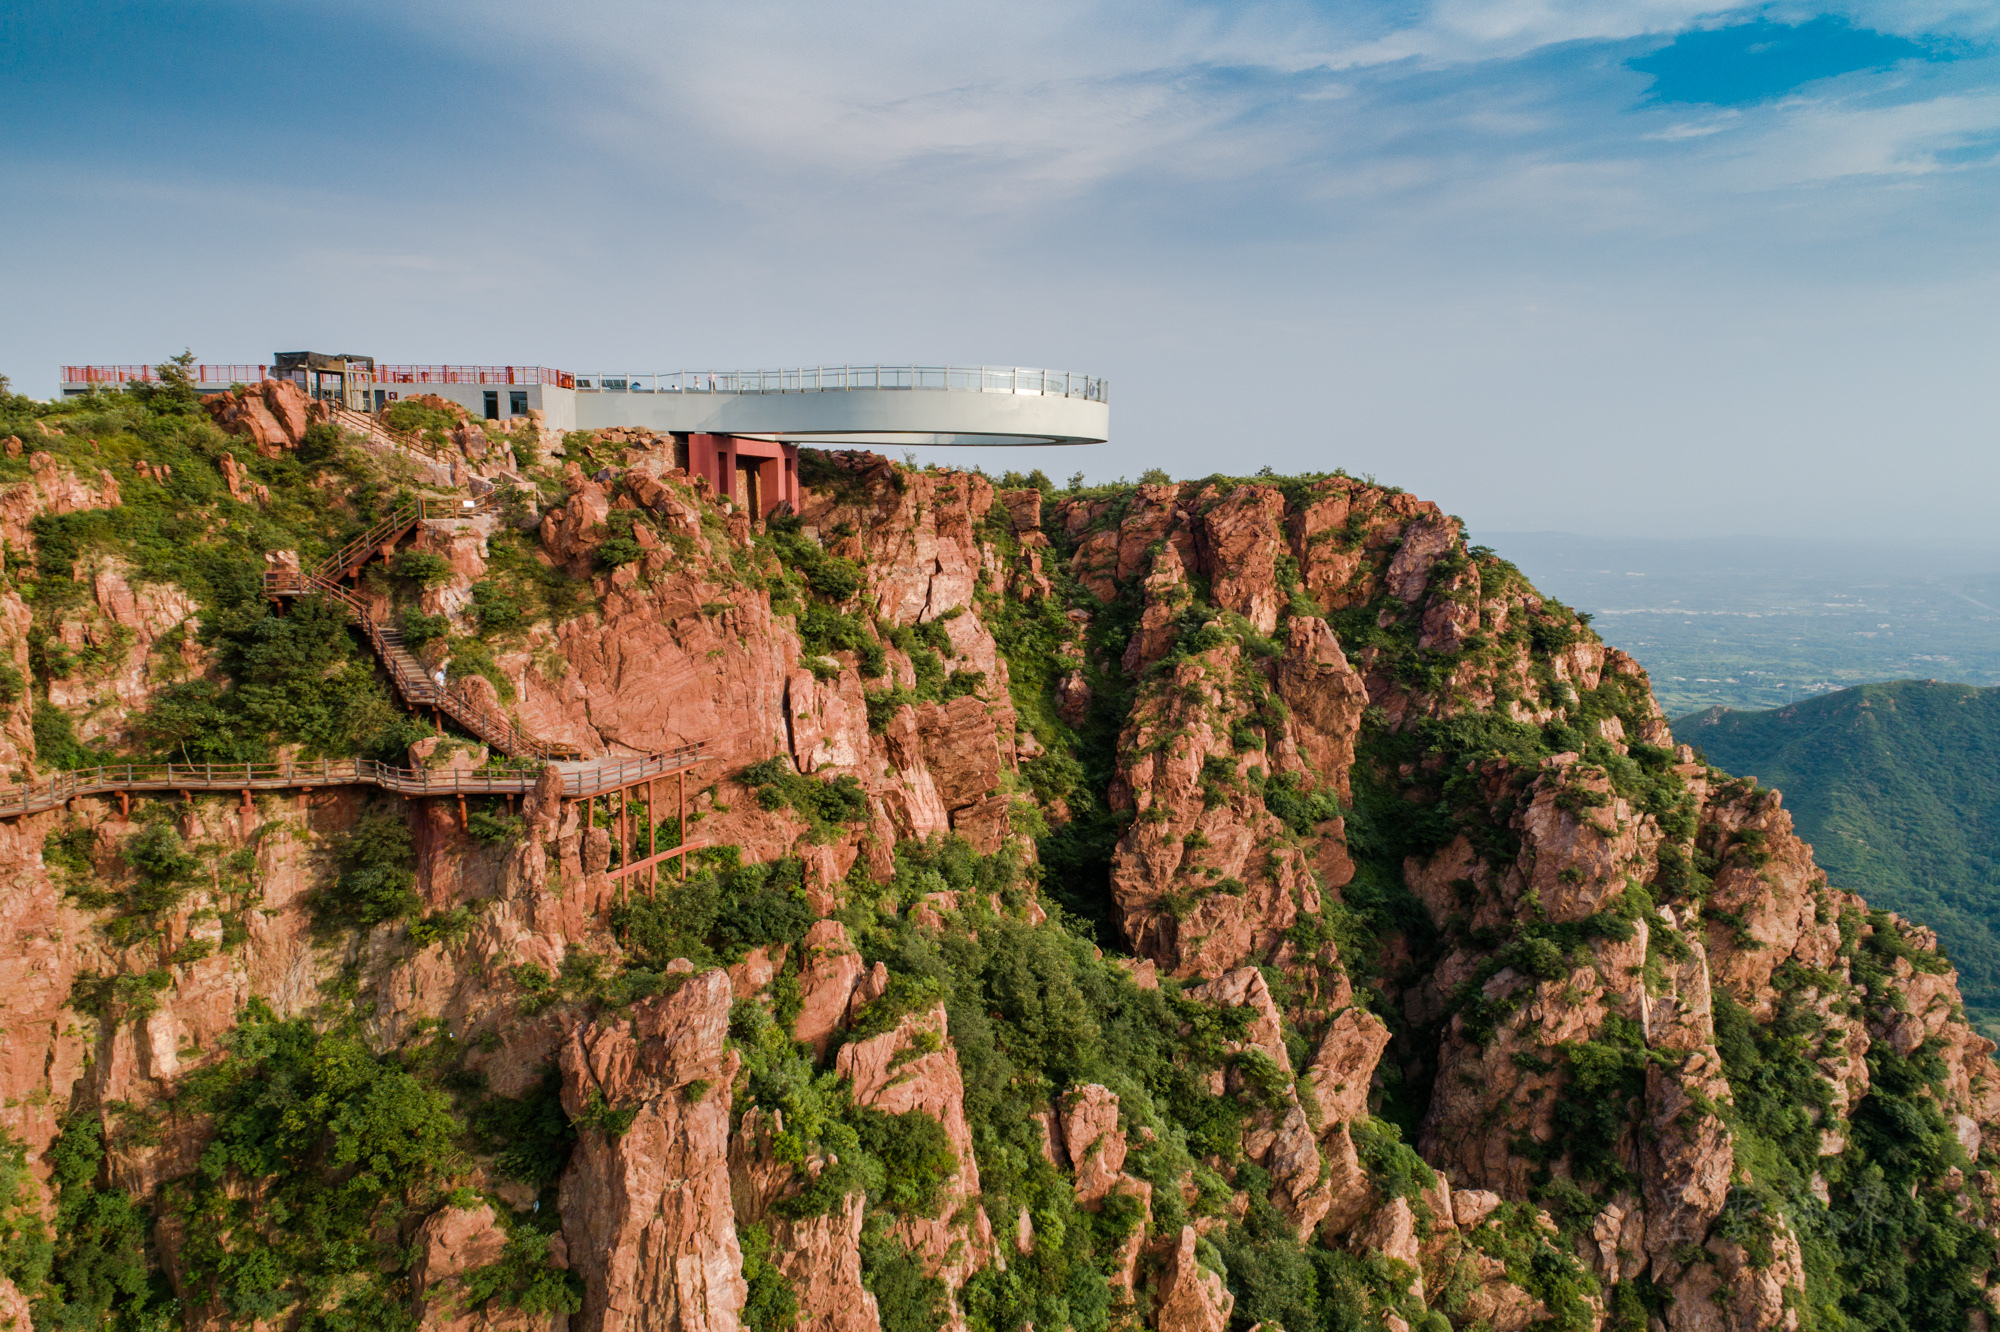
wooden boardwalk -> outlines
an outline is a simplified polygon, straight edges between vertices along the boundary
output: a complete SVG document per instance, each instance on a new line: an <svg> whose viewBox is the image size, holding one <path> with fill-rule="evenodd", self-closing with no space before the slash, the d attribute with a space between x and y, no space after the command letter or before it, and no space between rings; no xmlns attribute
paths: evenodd
<svg viewBox="0 0 2000 1332"><path fill-rule="evenodd" d="M536 789L546 769L561 774L563 799L586 799L613 794L668 777L682 777L701 762L703 745L696 744L656 755L495 769L413 769L396 767L364 759L262 764L111 764L59 773L36 783L0 787L0 819L51 810L79 796L157 792L191 794L198 791L251 792L368 784L410 798L521 795Z"/></svg>

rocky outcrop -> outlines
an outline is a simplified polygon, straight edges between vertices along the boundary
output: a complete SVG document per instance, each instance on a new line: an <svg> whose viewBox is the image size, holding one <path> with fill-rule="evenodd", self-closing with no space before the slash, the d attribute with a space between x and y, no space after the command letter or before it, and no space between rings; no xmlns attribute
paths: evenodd
<svg viewBox="0 0 2000 1332"><path fill-rule="evenodd" d="M477 1298L464 1279L478 1269L500 1263L508 1242L508 1234L490 1205L464 1208L448 1206L430 1215L418 1229L410 1281L414 1296L414 1311L423 1332L528 1332L532 1329L566 1332L570 1319L562 1310L551 1314L527 1313L494 1300Z"/></svg>
<svg viewBox="0 0 2000 1332"><path fill-rule="evenodd" d="M936 1214L929 1216L904 1216L895 1223L895 1233L952 1289L957 1289L970 1274L991 1262L996 1251L992 1227L979 1201L980 1174L964 1107L964 1087L943 1004L904 1016L892 1030L841 1047L834 1068L849 1083L856 1105L894 1115L925 1113L942 1126L957 1164L946 1185Z"/></svg>
<svg viewBox="0 0 2000 1332"><path fill-rule="evenodd" d="M256 384L236 386L224 393L207 395L201 401L218 428L229 434L249 437L261 457L277 457L287 449L295 449L302 441L312 418L312 404L303 389L289 380L266 379Z"/></svg>
<svg viewBox="0 0 2000 1332"><path fill-rule="evenodd" d="M0 1276L0 1332L31 1332L32 1324L29 1302L11 1280Z"/></svg>
<svg viewBox="0 0 2000 1332"><path fill-rule="evenodd" d="M799 975L799 1009L793 1024L793 1038L811 1048L816 1056L823 1057L837 1034L845 1025L855 1004L857 991L868 971L858 952L851 946L844 926L836 920L820 920L809 929L803 944L805 961Z"/></svg>
<svg viewBox="0 0 2000 1332"><path fill-rule="evenodd" d="M195 636L200 626L195 599L173 584L137 582L132 568L118 556L103 554L77 569L78 580L87 578L91 599L61 612L52 629L68 661L64 673L48 682L49 701L75 715L79 738L129 740L130 721L162 686L202 674L207 664Z"/></svg>
<svg viewBox="0 0 2000 1332"><path fill-rule="evenodd" d="M563 1233L570 1260L586 1281L583 1307L572 1322L579 1332L695 1328L735 1329L747 1294L734 1222L729 1173L729 1091L741 1059L726 1043L731 992L726 973L718 970L691 977L672 996L636 1004L628 1019L612 1025L592 1024L575 1031L561 1051L564 1109L585 1126L561 1186ZM625 1119L619 1131L588 1125L612 1122Z"/></svg>
<svg viewBox="0 0 2000 1332"><path fill-rule="evenodd" d="M35 549L36 543L29 523L42 513L59 515L93 509L119 507L122 499L117 481L108 470L97 468L95 478L88 478L45 452L37 451L29 455L30 479L0 487L0 540L23 552Z"/></svg>
<svg viewBox="0 0 2000 1332"><path fill-rule="evenodd" d="M1235 1301L1216 1272L1201 1266L1196 1256L1197 1237L1193 1226L1184 1226L1161 1271L1152 1324L1158 1332L1224 1332Z"/></svg>

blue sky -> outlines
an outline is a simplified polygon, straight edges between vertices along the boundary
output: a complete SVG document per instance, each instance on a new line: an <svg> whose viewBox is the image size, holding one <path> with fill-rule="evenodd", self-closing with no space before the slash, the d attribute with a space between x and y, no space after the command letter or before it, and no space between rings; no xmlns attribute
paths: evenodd
<svg viewBox="0 0 2000 1332"><path fill-rule="evenodd" d="M2000 7L1938 3L1739 7L1506 0L1386 4L1017 3L1002 5L695 3L349 5L331 11L264 4L14 3L0 17L0 373L41 394L65 360L154 360L189 345L207 360L259 360L275 349L355 350L398 361L521 361L632 371L889 359L1049 365L1111 376L1116 440L1101 449L1032 455L1057 476L1347 467L1417 490L1488 531L1533 528L1662 536L1755 533L1877 540L1987 539L1999 474Z"/></svg>

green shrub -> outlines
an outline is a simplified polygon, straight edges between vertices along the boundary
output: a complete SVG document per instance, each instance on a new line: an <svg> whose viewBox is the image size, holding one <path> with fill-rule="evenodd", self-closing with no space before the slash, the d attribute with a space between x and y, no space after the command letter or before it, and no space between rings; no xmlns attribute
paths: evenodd
<svg viewBox="0 0 2000 1332"><path fill-rule="evenodd" d="M400 809L376 808L362 815L352 832L337 840L334 859L341 870L335 882L315 897L316 914L325 921L365 927L417 914L423 905L415 891L414 842Z"/></svg>
<svg viewBox="0 0 2000 1332"><path fill-rule="evenodd" d="M525 827L524 821L518 816L508 816L494 810L476 809L469 813L467 820L467 831L476 841L488 846L509 846L518 841Z"/></svg>
<svg viewBox="0 0 2000 1332"><path fill-rule="evenodd" d="M621 944L642 967L658 969L683 956L699 965L736 960L751 947L801 941L813 918L804 898L804 866L800 860L788 859L725 869L705 868L685 882L662 881L657 896L633 896L613 909L612 926Z"/></svg>
<svg viewBox="0 0 2000 1332"><path fill-rule="evenodd" d="M46 1284L35 1299L33 1319L39 1328L142 1327L141 1315L158 1299L149 1280L147 1241L153 1218L127 1193L99 1184L104 1154L101 1127L92 1117L74 1117L46 1153L56 1200L55 1238L48 1262ZM39 1244L29 1241L33 1266L40 1266Z"/></svg>
<svg viewBox="0 0 2000 1332"><path fill-rule="evenodd" d="M96 762L96 756L76 738L71 720L66 714L45 699L38 699L34 708L32 724L36 755L42 765L63 770L70 770L90 766Z"/></svg>
<svg viewBox="0 0 2000 1332"><path fill-rule="evenodd" d="M26 1146L6 1132L0 1130L0 1272L32 1299L50 1273L56 1249L41 1215L41 1190L28 1163ZM54 1178L50 1181L60 1190L62 1180Z"/></svg>
<svg viewBox="0 0 2000 1332"><path fill-rule="evenodd" d="M508 1236L500 1257L491 1263L464 1272L461 1292L467 1308L502 1307L533 1316L578 1312L582 1307L583 1281L576 1273L552 1266L549 1251L553 1236L524 1226L516 1226Z"/></svg>
<svg viewBox="0 0 2000 1332"><path fill-rule="evenodd" d="M552 1188L568 1160L577 1137L561 1101L561 1074L548 1068L534 1089L517 1098L489 1096L475 1106L468 1117L475 1149L494 1158L494 1165L502 1174L540 1190Z"/></svg>
<svg viewBox="0 0 2000 1332"><path fill-rule="evenodd" d="M739 1226L738 1233L743 1256L742 1269L748 1292L741 1319L752 1332L782 1332L796 1324L798 1306L795 1292L774 1261L772 1240L768 1229L760 1223L748 1222Z"/></svg>
<svg viewBox="0 0 2000 1332"><path fill-rule="evenodd" d="M482 635L501 632L519 627L525 621L522 600L518 595L489 578L472 584L470 589L474 615Z"/></svg>
<svg viewBox="0 0 2000 1332"><path fill-rule="evenodd" d="M957 1160L943 1126L931 1115L918 1109L897 1116L871 1109L861 1109L850 1116L862 1148L882 1163L884 1178L876 1202L897 1215L936 1217L943 1202L943 1185L957 1169Z"/></svg>
<svg viewBox="0 0 2000 1332"><path fill-rule="evenodd" d="M759 803L767 810L790 808L809 824L814 842L833 841L838 834L837 824L865 821L869 817L866 793L852 774L841 774L828 782L796 773L789 760L779 756L751 765L738 774L738 780L758 793Z"/></svg>
<svg viewBox="0 0 2000 1332"><path fill-rule="evenodd" d="M1331 793L1308 789L1297 774L1287 772L1273 775L1265 784L1262 793L1266 808L1285 823L1296 834L1303 836L1311 833L1317 825L1341 816L1342 808L1336 796ZM1237 748L1242 749L1262 747L1260 738L1253 744L1238 743Z"/></svg>
<svg viewBox="0 0 2000 1332"><path fill-rule="evenodd" d="M404 641L413 651L421 653L429 644L448 636L451 630L451 622L448 616L440 614L427 614L415 607L409 607L401 613L398 624Z"/></svg>
<svg viewBox="0 0 2000 1332"><path fill-rule="evenodd" d="M865 583L865 574L861 566L850 560L830 555L821 547L798 532L796 520L787 521L779 520L770 525L764 542L778 557L783 566L798 573L814 594L836 602L845 602L857 594Z"/></svg>
<svg viewBox="0 0 2000 1332"><path fill-rule="evenodd" d="M856 652L862 676L867 679L880 679L887 671L887 659L881 644L860 617L847 615L830 606L815 602L806 605L797 619L802 649L807 654L820 655L848 651Z"/></svg>
<svg viewBox="0 0 2000 1332"><path fill-rule="evenodd" d="M598 566L604 569L613 569L637 562L645 555L645 549L633 537L621 535L611 537L602 542L595 551L595 559Z"/></svg>
<svg viewBox="0 0 2000 1332"><path fill-rule="evenodd" d="M386 406L380 414L381 419L390 429L404 433L421 435L441 443L449 432L461 423L459 415L413 399L403 399Z"/></svg>
<svg viewBox="0 0 2000 1332"><path fill-rule="evenodd" d="M865 1228L861 1242L862 1282L877 1300L882 1332L937 1332L946 1319L947 1291L944 1281L926 1274L924 1263L878 1222Z"/></svg>
<svg viewBox="0 0 2000 1332"><path fill-rule="evenodd" d="M409 927L409 939L413 947L422 949L433 943L456 944L468 936L478 914L471 905L461 904L446 911L433 911Z"/></svg>
<svg viewBox="0 0 2000 1332"><path fill-rule="evenodd" d="M183 1079L188 1109L211 1116L214 1131L198 1170L167 1185L164 1195L188 1238L180 1256L190 1279L213 1291L223 1309L240 1319L271 1319L305 1301L317 1306L325 1326L370 1325L391 1305L391 1286L409 1259L392 1223L439 1200L459 1132L443 1093L426 1085L393 1057L377 1057L356 1032L316 1030L307 1018L280 1020L261 1002L253 999L226 1040L226 1056Z"/></svg>

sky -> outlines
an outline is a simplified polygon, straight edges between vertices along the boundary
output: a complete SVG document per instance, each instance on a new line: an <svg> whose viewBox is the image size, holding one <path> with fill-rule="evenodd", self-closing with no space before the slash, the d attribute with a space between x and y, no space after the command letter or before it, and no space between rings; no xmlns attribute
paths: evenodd
<svg viewBox="0 0 2000 1332"><path fill-rule="evenodd" d="M387 361L510 363L635 372L873 361L1044 366L1110 378L1113 441L1091 448L919 455L1089 478L1346 469L1418 492L1485 531L1986 542L2000 474L2000 5L1938 2L1716 8L1678 1L1476 0L1226 4L1149 0L933 4L748 1L291 5L10 0L0 17L0 365L18 391L50 395L59 363L156 361L188 347L204 361L264 362L274 350L358 351Z"/></svg>

